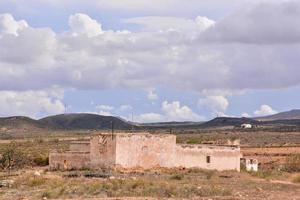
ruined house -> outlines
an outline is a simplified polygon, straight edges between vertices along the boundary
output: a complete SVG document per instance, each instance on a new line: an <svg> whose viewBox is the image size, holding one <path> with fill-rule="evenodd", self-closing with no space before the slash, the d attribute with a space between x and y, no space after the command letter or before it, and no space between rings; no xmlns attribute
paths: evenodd
<svg viewBox="0 0 300 200"><path fill-rule="evenodd" d="M194 145L176 144L176 136L167 134L154 135L147 133L120 133L116 134L101 134L91 137L89 141L74 142L70 146L70 150L66 152L51 152L49 156L49 161L50 169L74 169L89 168L93 169L102 168L140 168L147 169L161 167L171 168L176 167L212 169L219 170L240 170L240 147L237 145Z"/></svg>

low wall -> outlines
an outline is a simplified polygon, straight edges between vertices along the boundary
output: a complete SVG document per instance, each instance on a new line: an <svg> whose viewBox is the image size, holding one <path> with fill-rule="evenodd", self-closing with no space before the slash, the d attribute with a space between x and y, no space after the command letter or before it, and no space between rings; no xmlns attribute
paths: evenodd
<svg viewBox="0 0 300 200"><path fill-rule="evenodd" d="M181 167L192 168L194 167L206 169L217 170L221 171L226 170L235 170L240 171L240 151L238 147L218 146L194 145L177 145L176 150L176 156L174 164L177 167Z"/></svg>
<svg viewBox="0 0 300 200"><path fill-rule="evenodd" d="M77 142L72 142L70 145L69 151L70 149L70 151L79 152L89 152L90 150L90 142L88 141L84 142L86 141L82 142L84 141L79 141Z"/></svg>
<svg viewBox="0 0 300 200"><path fill-rule="evenodd" d="M90 164L90 156L89 152L67 152L63 153L51 152L49 155L49 166L50 170L63 170L78 169L89 168Z"/></svg>

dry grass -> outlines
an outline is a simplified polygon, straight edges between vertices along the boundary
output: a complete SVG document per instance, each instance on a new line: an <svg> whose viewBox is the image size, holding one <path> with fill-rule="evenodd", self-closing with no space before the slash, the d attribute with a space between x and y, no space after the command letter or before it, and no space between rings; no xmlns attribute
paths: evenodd
<svg viewBox="0 0 300 200"><path fill-rule="evenodd" d="M172 174L162 174L158 176L153 176L153 174L135 174L136 176L116 174L116 177L106 179L100 178L87 178L83 176L80 176L76 178L66 178L65 174L53 176L45 174L39 177L34 177L30 172L22 175L16 179L12 188L19 191L23 190L30 191L40 191L33 197L38 198L46 197L51 199L60 198L85 197L142 197L147 196L163 198L164 197L181 197L188 198L218 196L228 196L232 195L231 189L222 186L209 183L199 185L199 180L207 180L206 175L201 172L197 174L185 171L187 172ZM76 172L83 175L86 172ZM67 173L75 173L73 172L64 172ZM195 180L191 179L195 176Z"/></svg>
<svg viewBox="0 0 300 200"><path fill-rule="evenodd" d="M19 199L23 196L33 200L45 197L49 199L57 199L76 198L80 199L87 198L112 197L145 197L145 196L157 198L200 198L204 197L215 198L215 197L229 199L246 199L250 196L256 199L263 199L272 194L280 199L280 195L300 195L300 184L299 187L291 185L275 184L270 181L266 181L258 176L253 177L247 173L240 173L231 171L221 172L196 169L168 169L159 171L135 172L129 173L111 172L110 178L98 178L86 177L85 174L101 174L101 171L84 171L62 172L46 172L35 178L32 171L22 174L16 178L12 188L4 190L0 190L0 199Z"/></svg>
<svg viewBox="0 0 300 200"><path fill-rule="evenodd" d="M300 175L298 175L294 177L293 180L294 183L300 184Z"/></svg>

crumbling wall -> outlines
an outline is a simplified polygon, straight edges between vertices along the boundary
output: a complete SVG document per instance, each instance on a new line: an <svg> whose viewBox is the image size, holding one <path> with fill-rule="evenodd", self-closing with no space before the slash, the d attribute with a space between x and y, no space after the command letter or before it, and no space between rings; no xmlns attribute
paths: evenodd
<svg viewBox="0 0 300 200"><path fill-rule="evenodd" d="M89 145L87 142L75 142L70 147L71 152L61 153L50 153L49 159L50 169L63 169L98 168L116 167L127 168L142 168L146 169L158 167L182 167L191 168L193 167L206 169L225 170L240 170L240 150L238 146L225 146L203 145L176 145L176 136L163 134L159 135L154 135L146 133L137 133L133 134L127 133L122 133L120 134L102 134L91 137Z"/></svg>
<svg viewBox="0 0 300 200"><path fill-rule="evenodd" d="M65 170L78 169L89 168L90 164L90 157L89 152L67 152L63 153L51 152L49 155L49 166L50 170Z"/></svg>
<svg viewBox="0 0 300 200"><path fill-rule="evenodd" d="M156 167L172 167L175 154L176 146L176 135L153 135L146 133L141 133L139 134L122 134L117 136L116 143L116 166L127 168L136 168L140 167L146 169Z"/></svg>
<svg viewBox="0 0 300 200"><path fill-rule="evenodd" d="M89 152L90 150L90 141L78 141L76 142L72 142L70 145L70 146L69 150L75 152Z"/></svg>
<svg viewBox="0 0 300 200"><path fill-rule="evenodd" d="M102 134L95 136L91 137L90 144L90 152L91 168L114 167L113 166L115 165L116 151L116 137L115 135L107 134Z"/></svg>
<svg viewBox="0 0 300 200"><path fill-rule="evenodd" d="M220 146L193 145L177 145L176 152L176 161L174 162L174 166L179 167L183 167L190 168L194 167L206 169L213 169L222 171L225 170L235 170L240 171L240 150L238 147Z"/></svg>

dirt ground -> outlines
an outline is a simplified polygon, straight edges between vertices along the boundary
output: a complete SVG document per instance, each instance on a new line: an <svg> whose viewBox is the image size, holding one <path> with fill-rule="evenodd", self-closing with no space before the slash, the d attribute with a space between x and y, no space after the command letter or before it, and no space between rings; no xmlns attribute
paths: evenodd
<svg viewBox="0 0 300 200"><path fill-rule="evenodd" d="M9 177L14 182L10 188L0 188L0 199L7 200L30 199L84 199L95 198L104 199L111 198L124 199L124 197L138 197L135 199L149 199L142 196L148 196L156 199L160 199L164 198L169 199L300 199L300 184L292 183L289 179L292 174L281 174L281 176L288 177L286 181L281 181L271 178L266 179L255 176L245 172L240 173L231 171L221 172L200 170L198 169L181 169L157 170L142 172L128 172L124 173L111 171L107 172L93 171L50 172L43 168L35 168L13 172L19 175ZM34 176L35 171L40 171L41 176Z"/></svg>

